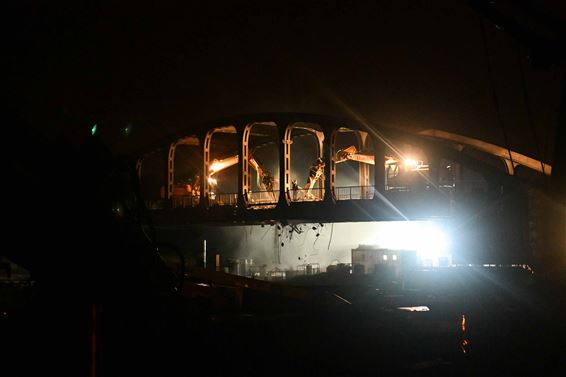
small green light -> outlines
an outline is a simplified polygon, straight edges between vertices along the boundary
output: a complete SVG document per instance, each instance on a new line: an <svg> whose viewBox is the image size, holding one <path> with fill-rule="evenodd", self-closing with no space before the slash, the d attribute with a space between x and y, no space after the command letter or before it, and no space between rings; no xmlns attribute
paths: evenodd
<svg viewBox="0 0 566 377"><path fill-rule="evenodd" d="M97 124L94 124L91 129L91 135L94 136L97 131Z"/></svg>
<svg viewBox="0 0 566 377"><path fill-rule="evenodd" d="M129 136L131 134L132 128L132 126L129 122L126 127L125 127L123 131L125 136Z"/></svg>

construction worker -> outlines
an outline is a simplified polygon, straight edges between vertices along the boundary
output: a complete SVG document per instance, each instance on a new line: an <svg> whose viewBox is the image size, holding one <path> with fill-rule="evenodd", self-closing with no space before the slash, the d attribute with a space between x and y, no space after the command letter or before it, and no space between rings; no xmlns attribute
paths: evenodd
<svg viewBox="0 0 566 377"><path fill-rule="evenodd" d="M297 195L298 191L300 188L296 179L293 179L292 182L293 200L294 201L298 200L297 199Z"/></svg>
<svg viewBox="0 0 566 377"><path fill-rule="evenodd" d="M272 198L273 201L275 201L274 185L275 181L274 176L267 171L264 171L262 178L262 182L265 187L265 189L269 194Z"/></svg>

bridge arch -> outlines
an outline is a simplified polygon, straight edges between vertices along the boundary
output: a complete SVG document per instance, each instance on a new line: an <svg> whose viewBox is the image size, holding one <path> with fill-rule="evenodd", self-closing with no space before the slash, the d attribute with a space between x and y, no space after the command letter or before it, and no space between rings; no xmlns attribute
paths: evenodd
<svg viewBox="0 0 566 377"><path fill-rule="evenodd" d="M242 131L241 168L242 182L240 190L246 208L270 208L276 205L279 199L280 153L280 142L278 124L274 121L259 121L246 124ZM255 171L256 181L252 179Z"/></svg>
<svg viewBox="0 0 566 377"><path fill-rule="evenodd" d="M312 179L310 169L314 168L314 164L318 161L324 162L324 144L325 138L322 126L316 123L296 121L287 124L285 130L282 142L284 147L283 153L284 167L284 184L285 199L287 204L294 202L307 200L322 201L324 197L325 181L320 175L316 176L314 169L312 172L316 178ZM297 158L296 161L302 161L302 165L293 164L293 154L298 154L297 147L293 147L293 144L300 143L315 145L315 153L310 153L304 158ZM312 188L317 182L319 186L315 194L312 194Z"/></svg>
<svg viewBox="0 0 566 377"><path fill-rule="evenodd" d="M330 149L330 182L332 194L334 200L368 199L373 199L375 184L375 168L371 169L377 161L383 160L376 155L373 141L369 133L355 128L351 128L343 126L339 126L334 128L331 134ZM344 181L348 169L354 171L357 176L357 182L349 181L351 182L339 182L340 178Z"/></svg>
<svg viewBox="0 0 566 377"><path fill-rule="evenodd" d="M238 164L239 156L233 153L218 152L218 157L224 158L213 158L213 139L214 135L236 135L236 140L233 142L227 142L227 144L235 144L231 146L237 152L239 142L236 126L232 125L211 128L205 135L203 145L203 169L202 186L203 190L202 195L206 206L210 206L214 204L219 205L236 205L237 201L237 190L229 190L234 192L224 193L218 196L216 191L216 178L212 178L214 174L223 170L224 168Z"/></svg>
<svg viewBox="0 0 566 377"><path fill-rule="evenodd" d="M179 147L186 146L197 147L200 153L200 142L197 136L192 136L186 136L179 139L170 144L168 151L167 166L167 199L174 201L181 201L181 207L198 205L200 201L200 183L196 180L203 174L198 167L194 178L187 187L175 187L176 179L176 159ZM198 166L198 162L192 165ZM174 207L179 206L174 203Z"/></svg>

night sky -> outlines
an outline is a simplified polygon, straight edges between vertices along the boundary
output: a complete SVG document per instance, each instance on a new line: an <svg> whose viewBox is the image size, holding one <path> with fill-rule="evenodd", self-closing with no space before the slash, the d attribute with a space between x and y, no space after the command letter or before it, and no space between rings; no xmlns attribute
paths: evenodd
<svg viewBox="0 0 566 377"><path fill-rule="evenodd" d="M374 124L413 130L437 128L476 137L505 146L504 136L495 111L482 38L482 18L464 1L442 0L402 0L365 2L325 1L205 1L174 4L139 2L67 2L27 1L10 5L15 22L10 34L10 104L32 127L76 141L88 133L92 124L97 123L107 143L116 150L128 152L157 141L169 141L174 133L184 130L188 133L200 122L237 114L280 111L303 112L337 115L359 114ZM498 97L503 125L507 131L511 148L550 161L560 97L560 68L533 69L528 60L529 50L515 41L506 31L484 21L495 92ZM526 85L537 137L530 130L521 81L521 65L525 71ZM538 1L539 6L566 21L566 6L560 2ZM132 125L132 134L125 139L119 132L127 125Z"/></svg>

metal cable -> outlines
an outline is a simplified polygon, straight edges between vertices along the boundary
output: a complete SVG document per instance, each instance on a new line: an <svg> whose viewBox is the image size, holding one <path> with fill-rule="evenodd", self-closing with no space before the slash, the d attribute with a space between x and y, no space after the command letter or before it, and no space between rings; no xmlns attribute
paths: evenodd
<svg viewBox="0 0 566 377"><path fill-rule="evenodd" d="M535 142L537 153L539 157L541 165L542 172L543 176L545 174L544 159L535 126L531 108L530 105L530 101L527 89L525 72L519 49L519 45L516 48L519 67L521 79L521 84L525 106L527 113L527 120L533 136Z"/></svg>
<svg viewBox="0 0 566 377"><path fill-rule="evenodd" d="M489 53L487 41L487 35L483 19L480 19L481 32L483 45L486 57L486 62L487 74L490 87L492 94L492 98L497 117L497 121L502 130L503 135L505 144L508 151L510 161L513 168L514 166L512 155L506 130L502 119L497 92L495 86L495 82L493 76L492 68Z"/></svg>

